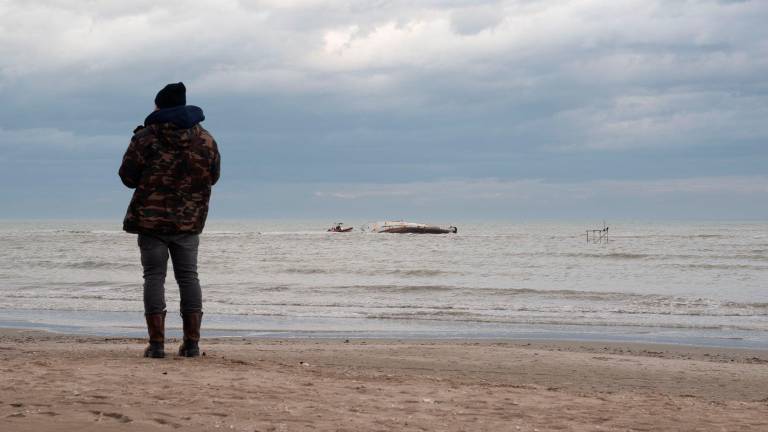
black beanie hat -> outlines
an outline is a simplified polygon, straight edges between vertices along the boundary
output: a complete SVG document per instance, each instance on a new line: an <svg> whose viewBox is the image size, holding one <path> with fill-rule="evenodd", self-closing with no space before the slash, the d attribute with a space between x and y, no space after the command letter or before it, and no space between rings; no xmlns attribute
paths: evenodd
<svg viewBox="0 0 768 432"><path fill-rule="evenodd" d="M163 89L158 92L154 101L156 106L161 109L174 107L177 106L182 106L186 105L186 89L183 82L167 84Z"/></svg>

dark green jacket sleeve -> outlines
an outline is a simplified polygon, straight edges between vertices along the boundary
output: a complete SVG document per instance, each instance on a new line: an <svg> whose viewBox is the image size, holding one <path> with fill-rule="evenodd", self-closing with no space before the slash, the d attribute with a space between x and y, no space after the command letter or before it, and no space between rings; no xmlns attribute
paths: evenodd
<svg viewBox="0 0 768 432"><path fill-rule="evenodd" d="M221 165L221 158L216 141L214 139L213 144L213 159L211 165L211 184L214 185L216 184L220 177L221 168L220 163Z"/></svg>
<svg viewBox="0 0 768 432"><path fill-rule="evenodd" d="M119 175L123 184L130 188L136 188L141 178L145 165L145 160L141 147L141 140L134 135L124 155L119 171Z"/></svg>

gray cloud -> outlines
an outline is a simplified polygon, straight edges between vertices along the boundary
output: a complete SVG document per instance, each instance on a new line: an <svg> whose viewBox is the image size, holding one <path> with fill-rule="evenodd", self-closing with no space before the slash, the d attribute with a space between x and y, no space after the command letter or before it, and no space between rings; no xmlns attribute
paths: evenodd
<svg viewBox="0 0 768 432"><path fill-rule="evenodd" d="M599 1L362 1L278 0L209 2L199 1L139 2L6 1L0 7L0 159L6 178L22 175L45 161L72 159L72 182L88 182L76 173L89 172L88 179L104 174L103 182L114 182L113 170L90 170L105 160L118 160L134 126L148 113L156 90L168 82L183 80L189 85L189 101L205 108L206 124L221 142L231 197L251 182L268 182L295 192L295 199L313 200L314 184L389 184L434 183L456 178L468 184L494 177L506 183L538 178L545 182L637 181L756 176L765 174L768 102L768 6L762 2L609 0ZM50 184L30 179L32 188Z"/></svg>
<svg viewBox="0 0 768 432"><path fill-rule="evenodd" d="M533 179L510 181L495 179L480 179L472 181L453 180L399 184L381 184L348 186L336 185L333 190L315 192L315 196L319 198L346 200L375 199L382 197L407 197L424 201L442 201L456 198L461 201L474 200L491 200L504 199L522 203L541 199L551 201L566 199L588 199L598 196L621 196L625 198L635 198L671 194L717 194L724 195L728 194L768 198L768 177L762 176L750 177L714 177L636 181L601 180L573 183L559 183Z"/></svg>

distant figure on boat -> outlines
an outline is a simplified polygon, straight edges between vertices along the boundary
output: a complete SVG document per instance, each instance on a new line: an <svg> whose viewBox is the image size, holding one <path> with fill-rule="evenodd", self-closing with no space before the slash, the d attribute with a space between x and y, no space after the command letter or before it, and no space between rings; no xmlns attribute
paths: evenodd
<svg viewBox="0 0 768 432"><path fill-rule="evenodd" d="M339 222L327 230L329 232L349 232L353 230L353 227L343 227L343 223Z"/></svg>

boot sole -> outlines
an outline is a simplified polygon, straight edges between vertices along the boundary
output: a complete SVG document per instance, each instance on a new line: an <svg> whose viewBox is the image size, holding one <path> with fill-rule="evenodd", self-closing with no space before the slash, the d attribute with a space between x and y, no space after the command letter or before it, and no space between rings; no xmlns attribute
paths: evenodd
<svg viewBox="0 0 768 432"><path fill-rule="evenodd" d="M199 357L200 355L199 349L198 351L182 351L180 350L178 354L181 357L186 357L188 358Z"/></svg>

